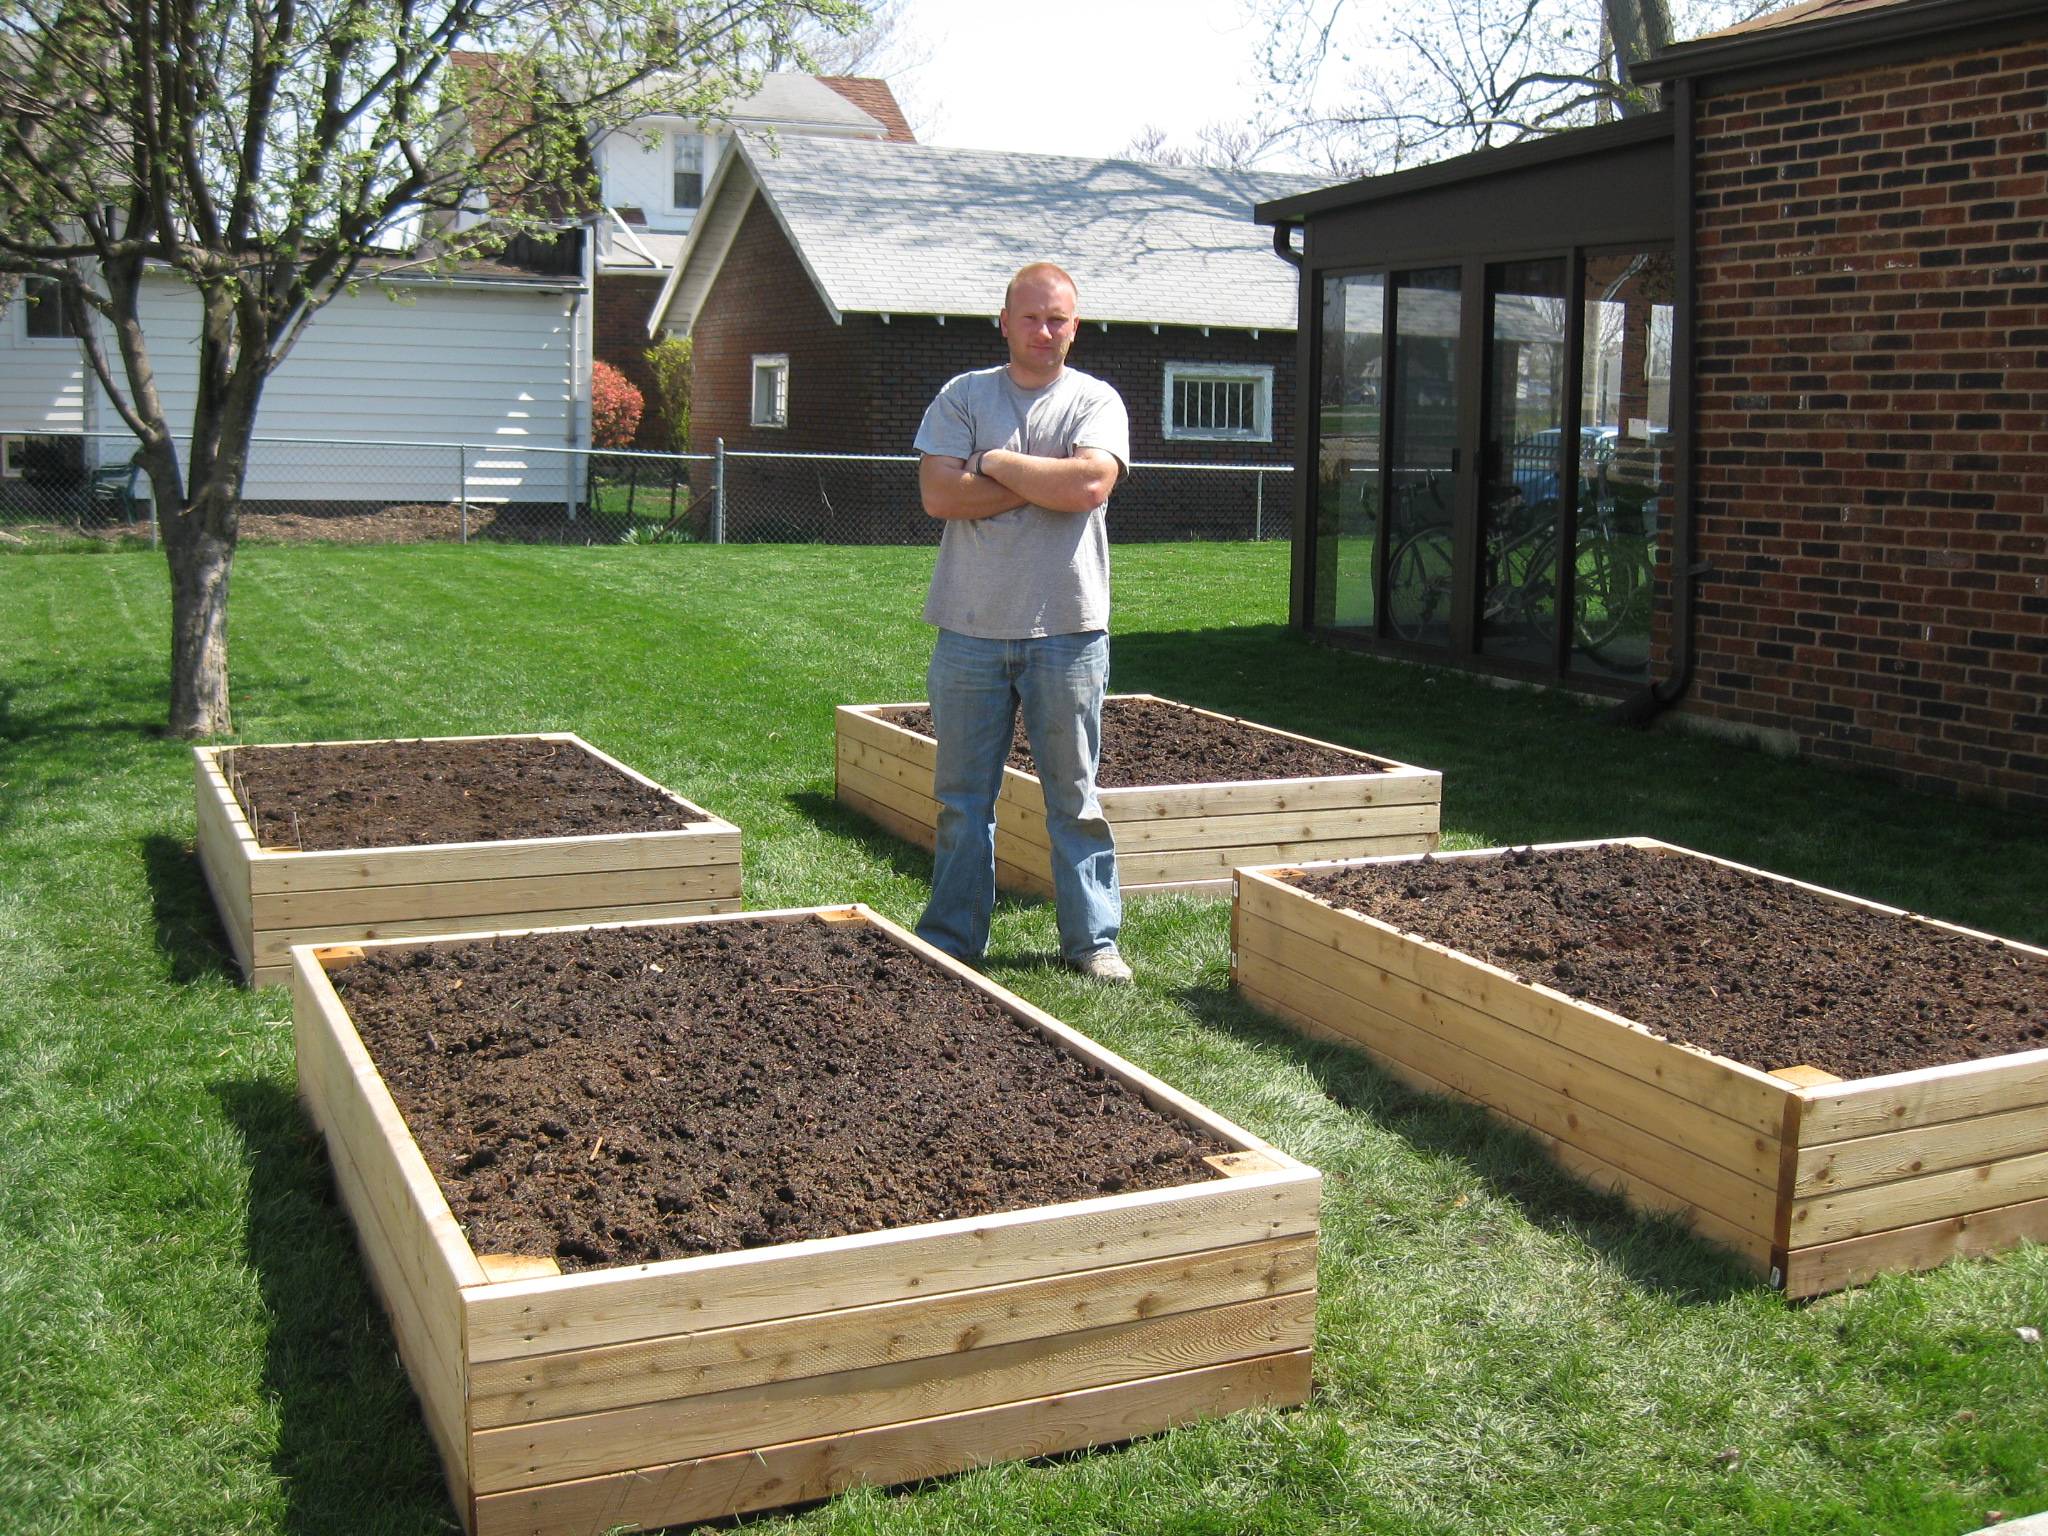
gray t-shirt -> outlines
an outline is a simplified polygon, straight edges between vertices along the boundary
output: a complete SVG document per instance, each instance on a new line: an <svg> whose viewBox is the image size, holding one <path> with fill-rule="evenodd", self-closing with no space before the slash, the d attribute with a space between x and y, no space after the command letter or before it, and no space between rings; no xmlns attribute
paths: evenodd
<svg viewBox="0 0 2048 1536"><path fill-rule="evenodd" d="M988 518L947 521L923 616L931 624L979 638L1020 639L1107 629L1110 603L1106 502L1085 513L1065 513L1029 505ZM999 449L1064 459L1082 447L1104 450L1129 468L1129 428L1125 406L1112 386L1070 367L1041 389L1025 390L1012 380L1005 366L961 374L948 382L926 412L914 442L918 452L965 459L978 450Z"/></svg>

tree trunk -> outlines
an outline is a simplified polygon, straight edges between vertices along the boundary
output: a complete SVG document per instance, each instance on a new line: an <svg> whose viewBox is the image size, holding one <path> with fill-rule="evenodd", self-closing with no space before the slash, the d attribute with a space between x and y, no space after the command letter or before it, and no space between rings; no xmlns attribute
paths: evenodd
<svg viewBox="0 0 2048 1536"><path fill-rule="evenodd" d="M1667 0L1603 0L1603 11L1616 60L1618 76L1627 78L1628 66L1657 55L1672 44L1672 26ZM1618 100L1622 116L1634 116L1656 110L1658 104L1655 90L1639 88L1619 93Z"/></svg>
<svg viewBox="0 0 2048 1536"><path fill-rule="evenodd" d="M207 516L206 500L221 493L210 488L195 495L191 504L162 522L172 587L172 651L169 732L181 739L225 735L232 730L228 685L227 621L229 580L234 551L234 538L222 538L211 530L217 519Z"/></svg>

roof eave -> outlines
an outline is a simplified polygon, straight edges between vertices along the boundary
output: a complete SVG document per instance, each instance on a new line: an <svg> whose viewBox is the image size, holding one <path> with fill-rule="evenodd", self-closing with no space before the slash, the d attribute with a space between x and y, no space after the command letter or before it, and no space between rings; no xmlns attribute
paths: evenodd
<svg viewBox="0 0 2048 1536"><path fill-rule="evenodd" d="M1335 208L1353 206L1494 175L1514 173L1535 166L1671 137L1674 119L1667 109L1610 123L1575 129L1494 149L1479 150L1415 168L1357 180L1255 205L1252 222L1270 225L1297 221Z"/></svg>
<svg viewBox="0 0 2048 1536"><path fill-rule="evenodd" d="M667 323L667 317L677 291L702 243L705 231L710 227L710 213L728 194L727 187L739 172L734 168L742 164L741 146L736 138L732 151L720 155L710 184L705 191L661 289L650 311L647 326L649 337L656 335ZM747 173L750 183L753 179L750 168Z"/></svg>
<svg viewBox="0 0 2048 1536"><path fill-rule="evenodd" d="M2040 0L1975 0L1963 7L1950 0L1904 0L1896 6L1679 44L1628 69L1635 83L1656 84L1680 78L1740 81L1754 75L1778 74L1787 67L1822 62L1829 73L1848 66L1857 53L1917 43L1947 34L2003 34L2029 23L2039 29L2045 22Z"/></svg>
<svg viewBox="0 0 2048 1536"><path fill-rule="evenodd" d="M694 265L708 265L703 288L707 295L736 241L741 210L728 232L713 216L723 201L733 197L758 197L767 206L835 326L842 322L842 313L788 223L754 161L755 145L746 135L734 135L732 152L723 156L668 277L650 313L648 332L651 337L666 325L676 295ZM714 253L709 246L715 228L723 234L723 243ZM694 328L695 312L688 316L688 328ZM738 184L744 168L745 186Z"/></svg>
<svg viewBox="0 0 2048 1536"><path fill-rule="evenodd" d="M1080 322L1082 331L1099 326L1135 328L1216 331L1239 333L1294 333L1298 322L1292 315L1285 321L1247 321L1119 315L1084 314ZM993 324L997 316L989 310L940 310L913 306L886 308L869 304L848 305L843 313L911 318L932 318L952 322Z"/></svg>

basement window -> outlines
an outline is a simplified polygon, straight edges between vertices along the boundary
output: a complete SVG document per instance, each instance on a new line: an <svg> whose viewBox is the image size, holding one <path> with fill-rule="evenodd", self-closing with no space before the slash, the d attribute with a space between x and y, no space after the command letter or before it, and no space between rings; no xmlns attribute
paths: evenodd
<svg viewBox="0 0 2048 1536"><path fill-rule="evenodd" d="M1255 442L1271 442L1273 370L1269 365L1170 363L1165 366L1163 436L1169 440L1229 440Z"/></svg>
<svg viewBox="0 0 2048 1536"><path fill-rule="evenodd" d="M755 355L753 359L751 424L755 426L781 428L786 427L788 412L788 357L783 354Z"/></svg>
<svg viewBox="0 0 2048 1536"><path fill-rule="evenodd" d="M41 457L44 467L63 463L67 446L76 445L79 440L45 435L10 435L0 435L0 479L18 479L27 475Z"/></svg>

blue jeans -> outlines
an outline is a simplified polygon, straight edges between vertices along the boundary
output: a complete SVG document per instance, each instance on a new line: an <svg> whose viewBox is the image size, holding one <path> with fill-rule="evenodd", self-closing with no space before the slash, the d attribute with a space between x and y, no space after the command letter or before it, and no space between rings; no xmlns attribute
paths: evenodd
<svg viewBox="0 0 2048 1536"><path fill-rule="evenodd" d="M1102 703L1107 682L1108 638L1102 631L1017 640L986 640L940 629L928 672L928 687L938 744L934 791L939 806L931 899L915 931L929 942L962 960L978 961L986 952L994 897L994 806L1020 706L1044 796L1062 957L1072 964L1117 943L1122 910L1113 839L1096 794Z"/></svg>

